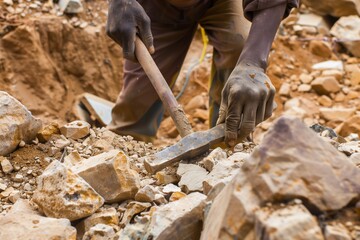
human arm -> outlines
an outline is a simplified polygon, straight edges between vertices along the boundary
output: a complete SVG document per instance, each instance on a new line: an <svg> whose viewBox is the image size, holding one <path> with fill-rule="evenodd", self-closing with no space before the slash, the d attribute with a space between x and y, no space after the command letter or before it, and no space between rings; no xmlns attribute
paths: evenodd
<svg viewBox="0 0 360 240"><path fill-rule="evenodd" d="M265 73L268 59L268 55L277 30L284 15L288 8L287 1L279 1L277 5L257 11L251 12L252 24L249 35L245 43L244 48L240 56L237 64L225 85L223 89L218 122L219 123L225 122L226 126L225 141L231 146L235 145L237 141L245 138L254 130L255 126L271 116L273 108L273 102L275 93L275 89L270 80Z"/></svg>

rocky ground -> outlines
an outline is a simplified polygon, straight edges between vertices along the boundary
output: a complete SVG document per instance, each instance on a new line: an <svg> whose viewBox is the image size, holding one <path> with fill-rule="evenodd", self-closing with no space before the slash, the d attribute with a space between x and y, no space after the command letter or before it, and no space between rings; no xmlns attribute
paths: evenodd
<svg viewBox="0 0 360 240"><path fill-rule="evenodd" d="M121 87L122 63L120 49L104 35L107 2L83 2L84 12L77 14L63 14L55 3L36 1L6 0L0 4L0 157L0 239L250 239L360 239L360 97L360 52L359 18L360 6L354 1L325 1L320 4L308 1L284 20L272 48L268 73L278 91L276 99L278 107L272 118L260 125L253 134L253 142L242 142L232 149L217 148L195 159L182 161L153 175L147 173L143 165L143 159L180 139L171 119L165 116L154 144L139 142L128 136L119 136L103 128L98 128L76 119L76 112L72 109L77 95L87 91L114 102ZM211 48L207 48L207 58L191 72L191 81L180 100L195 130L208 129L207 83L211 64ZM182 88L187 71L199 57L202 46L201 38L197 34L174 90L176 94Z"/></svg>

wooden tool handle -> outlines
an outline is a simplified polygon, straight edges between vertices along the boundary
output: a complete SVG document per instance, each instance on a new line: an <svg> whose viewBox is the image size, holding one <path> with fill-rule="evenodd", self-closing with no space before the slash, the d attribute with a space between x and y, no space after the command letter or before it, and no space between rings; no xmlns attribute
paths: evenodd
<svg viewBox="0 0 360 240"><path fill-rule="evenodd" d="M166 81L161 73L147 49L141 40L137 36L135 43L135 53L138 60L147 75L160 98L165 107L169 112L179 132L181 137L183 137L193 132L192 131L191 126L182 108L178 103Z"/></svg>

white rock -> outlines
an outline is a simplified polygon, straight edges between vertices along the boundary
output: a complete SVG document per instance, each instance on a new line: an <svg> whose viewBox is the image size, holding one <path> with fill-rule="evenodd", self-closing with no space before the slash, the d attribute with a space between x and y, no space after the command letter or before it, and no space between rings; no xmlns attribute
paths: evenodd
<svg viewBox="0 0 360 240"><path fill-rule="evenodd" d="M295 205L289 206L275 210L263 208L256 212L255 217L255 234L258 239L279 240L296 239L303 239L322 240L324 239L320 228L315 217L302 205Z"/></svg>
<svg viewBox="0 0 360 240"><path fill-rule="evenodd" d="M84 235L82 239L83 240L109 240L114 239L115 235L115 233L114 229L110 226L103 224L98 224L93 227L87 232Z"/></svg>
<svg viewBox="0 0 360 240"><path fill-rule="evenodd" d="M354 165L359 167L360 169L360 153L355 153L350 156L350 160Z"/></svg>
<svg viewBox="0 0 360 240"><path fill-rule="evenodd" d="M178 184L183 190L186 193L197 191L202 191L203 187L202 183L206 177L208 173L205 169L197 165L193 164L184 164L180 163L178 168L177 173L181 178L180 182Z"/></svg>
<svg viewBox="0 0 360 240"><path fill-rule="evenodd" d="M145 235L143 239L152 239L163 240L176 239L181 240L194 239L198 239L202 228L203 212L206 196L200 193L192 193L177 201L161 206L153 213Z"/></svg>
<svg viewBox="0 0 360 240"><path fill-rule="evenodd" d="M5 191L7 189L7 185L5 183L1 183L0 181L0 191Z"/></svg>
<svg viewBox="0 0 360 240"><path fill-rule="evenodd" d="M8 197L14 190L14 188L12 187L10 187L4 190L5 191L0 192L0 199L6 197Z"/></svg>
<svg viewBox="0 0 360 240"><path fill-rule="evenodd" d="M51 239L72 240L76 239L76 232L75 228L71 226L69 219L58 219L46 217L42 216L31 208L28 201L23 200L19 200L12 208L9 213L2 217L0 215L0 239L6 240L25 239L47 240Z"/></svg>
<svg viewBox="0 0 360 240"><path fill-rule="evenodd" d="M342 107L332 108L327 108L324 107L320 108L320 116L327 121L342 121L342 122L348 119L355 114L356 110L355 108L346 108Z"/></svg>
<svg viewBox="0 0 360 240"><path fill-rule="evenodd" d="M324 233L326 240L351 240L352 238L349 232L346 227L345 227L341 224L337 224L339 225L326 225L325 229L325 233Z"/></svg>
<svg viewBox="0 0 360 240"><path fill-rule="evenodd" d="M155 188L153 186L149 185L146 186L139 190L135 196L135 200L141 202L153 202L155 200L155 196L157 192Z"/></svg>
<svg viewBox="0 0 360 240"><path fill-rule="evenodd" d="M13 167L11 163L7 158L0 156L0 161L1 167L3 172L7 174L12 172L14 168Z"/></svg>
<svg viewBox="0 0 360 240"><path fill-rule="evenodd" d="M37 188L34 193L33 200L48 217L66 218L72 221L89 216L102 206L105 200L87 183L80 177L58 161L53 161L45 170L42 175L37 178Z"/></svg>
<svg viewBox="0 0 360 240"><path fill-rule="evenodd" d="M358 16L348 16L344 17L341 17L335 24L331 29L331 34L339 39L345 41L339 41L356 57L360 57L360 17ZM360 3L358 3L359 9L360 11Z"/></svg>
<svg viewBox="0 0 360 240"><path fill-rule="evenodd" d="M317 70L336 69L340 71L343 71L344 69L344 67L342 61L338 61L330 60L328 61L326 61L315 64L312 67L312 69Z"/></svg>
<svg viewBox="0 0 360 240"><path fill-rule="evenodd" d="M282 84L279 90L279 94L283 96L289 96L291 92L291 88L290 84L289 84L285 82L285 83Z"/></svg>
<svg viewBox="0 0 360 240"><path fill-rule="evenodd" d="M37 132L41 129L42 125L41 121L33 117L29 111L17 100L5 92L0 91L0 155L6 155L10 153L16 149L21 141L30 142L36 137Z"/></svg>
<svg viewBox="0 0 360 240"><path fill-rule="evenodd" d="M14 190L9 196L9 198L10 202L15 203L20 197L20 191L18 190Z"/></svg>
<svg viewBox="0 0 360 240"><path fill-rule="evenodd" d="M65 137L70 138L75 140L78 139L85 137L90 134L90 124L86 122L77 120L79 121L74 121L63 126L60 129L61 132Z"/></svg>
<svg viewBox="0 0 360 240"><path fill-rule="evenodd" d="M210 154L203 159L201 160L200 164L204 166L206 170L211 171L213 168L219 161L226 160L227 156L227 153L221 148L219 147L210 152Z"/></svg>
<svg viewBox="0 0 360 240"><path fill-rule="evenodd" d="M311 14L300 14L298 21L297 20L296 24L301 26L314 28L317 32L325 34L329 32L329 27L324 18L315 14L309 13Z"/></svg>
<svg viewBox="0 0 360 240"><path fill-rule="evenodd" d="M3 2L7 5L12 6L13 5L13 1L11 0L4 0Z"/></svg>
<svg viewBox="0 0 360 240"><path fill-rule="evenodd" d="M181 189L177 186L173 184L169 184L167 185L163 188L162 192L166 193L181 192Z"/></svg>
<svg viewBox="0 0 360 240"><path fill-rule="evenodd" d="M206 177L203 182L203 186L204 194L208 195L213 189L214 188L218 188L216 189L217 193L218 193L226 186L239 171L239 169L241 166L243 162L227 161L222 161L217 164L214 168Z"/></svg>

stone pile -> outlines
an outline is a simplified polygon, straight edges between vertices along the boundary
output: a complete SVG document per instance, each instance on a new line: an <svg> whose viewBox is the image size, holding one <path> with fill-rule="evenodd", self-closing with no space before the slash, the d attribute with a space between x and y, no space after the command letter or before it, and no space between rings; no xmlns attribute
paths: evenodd
<svg viewBox="0 0 360 240"><path fill-rule="evenodd" d="M0 159L1 170L0 191L1 202L0 229L2 239L38 235L39 240L55 236L62 239L94 239L261 239L287 239L282 236L290 236L295 239L329 239L339 235L355 240L360 233L358 218L360 179L359 139L353 133L346 138L339 137L332 129L315 124L312 131L298 120L283 117L270 129L260 146L247 142L236 145L233 150L214 149L209 154L192 161L184 161L150 176L144 168L141 158L157 151L152 145L135 141L130 137L121 137L105 129L92 129L85 123L77 121L61 126L50 124L39 131L31 145L27 144L15 152ZM289 106L311 107L311 102L295 99ZM55 231L39 233L44 224L52 226ZM33 152L28 158L20 151ZM38 168L31 168L27 164L35 162ZM325 216L335 211L337 215L331 218Z"/></svg>
<svg viewBox="0 0 360 240"><path fill-rule="evenodd" d="M309 12L309 9L303 7L298 11L293 12L283 25L286 33L282 40L288 41L292 48L300 46L308 51L307 59L309 60L306 67L300 68L296 61L291 61L287 68L296 70L297 73L291 75L281 69L273 68L274 75L282 79L278 92L285 111L280 114L295 116L304 120L308 125L317 124L325 125L335 129L337 133L343 137L347 137L353 133L360 135L359 121L360 111L360 63L358 51L360 47L359 23L360 19L357 12L360 8L360 2L349 0L339 1L321 1L321 3L309 1L303 1L305 5L316 8L325 15L330 15L342 17L332 25L324 16ZM267 130L269 124L264 124L262 129ZM351 10L355 13L350 14Z"/></svg>
<svg viewBox="0 0 360 240"><path fill-rule="evenodd" d="M344 155L298 120L293 118L284 117L279 119L269 131L260 146L256 148L239 172L215 199L212 203L206 218L201 239L320 239L338 239L336 235L343 235L345 239L358 239L360 227L356 213L360 198L360 170ZM341 223L341 214L351 216L351 212L353 219L345 223ZM337 217L328 219L323 217L334 210L339 213ZM322 232L321 226L325 226L328 231ZM331 228L339 226L339 233Z"/></svg>
<svg viewBox="0 0 360 240"><path fill-rule="evenodd" d="M7 14L11 15L18 20L17 23L24 19L32 17L53 16L64 16L63 23L71 25L74 27L84 29L90 26L93 27L102 24L103 20L106 15L107 4L97 3L90 3L83 1L78 1L82 6L75 12L70 12L70 7L74 8L76 4L78 4L76 0L69 1L65 0L55 1L57 2L50 1L28 0L29 1L17 0L5 0L0 3L0 10ZM67 6L71 6L67 9L62 9ZM70 16L66 16L67 12Z"/></svg>

